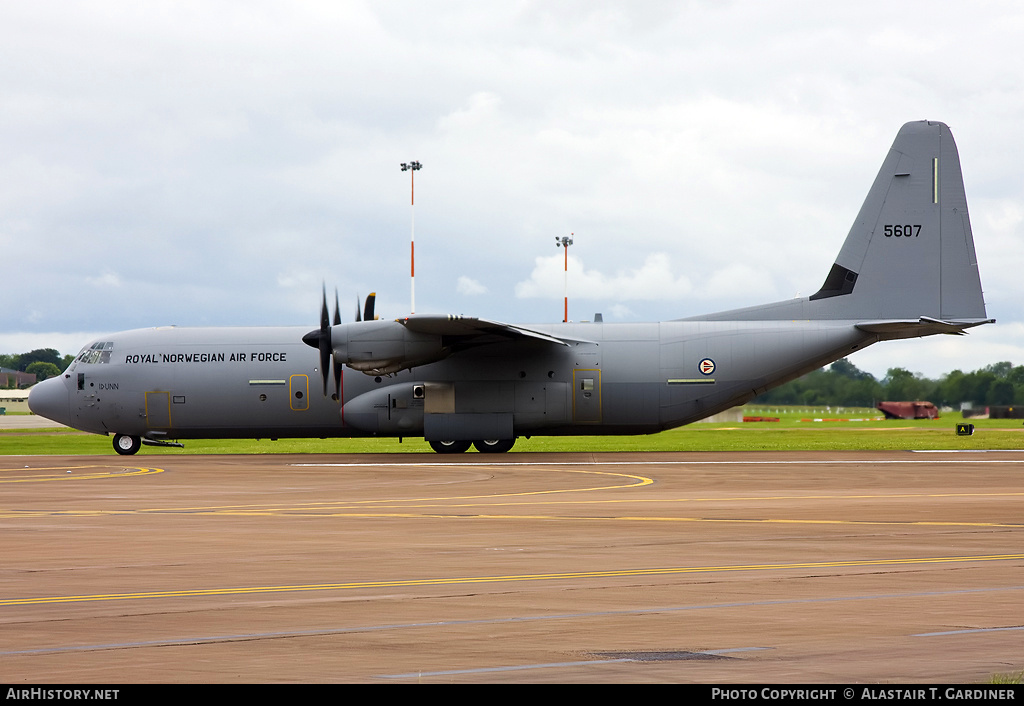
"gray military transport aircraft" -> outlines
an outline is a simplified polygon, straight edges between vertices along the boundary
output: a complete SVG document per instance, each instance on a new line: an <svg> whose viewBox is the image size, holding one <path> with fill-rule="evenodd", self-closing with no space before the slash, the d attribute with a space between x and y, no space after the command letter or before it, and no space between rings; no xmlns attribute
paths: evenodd
<svg viewBox="0 0 1024 706"><path fill-rule="evenodd" d="M372 296L355 322L341 323L336 304L332 322L324 293L319 328L152 328L111 334L87 345L63 375L37 384L28 402L32 412L83 431L112 435L117 453L134 454L142 444L181 446L171 440L215 438L423 436L436 452L508 451L519 436L645 434L681 426L742 403L767 390L880 341L940 334L963 334L965 329L994 321L987 318L957 149L948 127L937 121L908 122L899 132L822 287L809 297L659 323L568 323L521 326L462 316L412 315L394 320L374 320Z"/></svg>

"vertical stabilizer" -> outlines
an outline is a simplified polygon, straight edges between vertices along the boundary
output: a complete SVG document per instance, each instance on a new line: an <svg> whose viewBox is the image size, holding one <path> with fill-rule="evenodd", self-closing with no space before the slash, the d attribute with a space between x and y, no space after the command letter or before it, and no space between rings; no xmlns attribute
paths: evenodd
<svg viewBox="0 0 1024 706"><path fill-rule="evenodd" d="M853 320L875 324L885 321L927 321L954 323L957 330L987 321L958 152L947 124L923 120L903 125L881 167L838 256L819 291L809 297L694 318L708 320L777 320L782 319Z"/></svg>
<svg viewBox="0 0 1024 706"><path fill-rule="evenodd" d="M986 315L958 153L949 129L944 123L926 121L907 123L898 134L864 202L831 271L820 291L811 296L813 318L861 318L886 319L927 317L943 320L984 319Z"/></svg>

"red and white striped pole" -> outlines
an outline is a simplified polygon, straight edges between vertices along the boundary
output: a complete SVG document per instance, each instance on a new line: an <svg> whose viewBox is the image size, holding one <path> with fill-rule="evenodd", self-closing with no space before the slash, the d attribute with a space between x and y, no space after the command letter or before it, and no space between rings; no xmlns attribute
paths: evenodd
<svg viewBox="0 0 1024 706"><path fill-rule="evenodd" d="M401 171L411 171L411 218L410 263L411 285L411 306L410 313L415 313L415 267L414 263L415 257L414 232L414 175L416 171L422 168L422 164L417 161L401 164Z"/></svg>
<svg viewBox="0 0 1024 706"><path fill-rule="evenodd" d="M568 323L568 307L567 284L568 262L568 247L573 244L573 232L567 237L561 237L555 236L556 243L556 247L563 247L565 251L565 261L564 290L565 294L564 301L564 317L563 322Z"/></svg>

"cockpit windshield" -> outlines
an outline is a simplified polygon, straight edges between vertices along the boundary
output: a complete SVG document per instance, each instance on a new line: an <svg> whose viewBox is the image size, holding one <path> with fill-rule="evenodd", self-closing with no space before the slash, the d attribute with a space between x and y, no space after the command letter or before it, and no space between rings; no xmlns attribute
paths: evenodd
<svg viewBox="0 0 1024 706"><path fill-rule="evenodd" d="M91 364L104 364L109 363L113 348L113 342L95 342L90 346L82 350L75 360L76 363Z"/></svg>

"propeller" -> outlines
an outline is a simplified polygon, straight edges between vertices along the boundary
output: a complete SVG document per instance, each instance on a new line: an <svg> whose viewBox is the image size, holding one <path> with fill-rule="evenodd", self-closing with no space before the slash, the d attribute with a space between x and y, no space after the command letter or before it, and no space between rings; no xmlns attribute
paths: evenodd
<svg viewBox="0 0 1024 706"><path fill-rule="evenodd" d="M305 344L318 349L320 356L320 366L323 379L323 395L327 397L333 351L331 327L341 325L340 309L337 289L335 293L335 302L333 318L331 318L326 297L326 285L323 289L319 329L311 331L303 336L302 340ZM371 293L366 299L361 313L357 296L355 321L372 321L376 319L374 312L376 293ZM340 392L342 376L341 366L335 361L333 368L333 376L335 384L335 399L340 399Z"/></svg>
<svg viewBox="0 0 1024 706"><path fill-rule="evenodd" d="M366 297L364 308L362 314L360 312L358 295L357 298L355 321L372 321L376 318L374 314L375 301L376 293L371 293Z"/></svg>
<svg viewBox="0 0 1024 706"><path fill-rule="evenodd" d="M340 399L340 389L342 374L341 366L335 361L333 370L335 386L335 400ZM333 321L333 325L337 326L341 324L340 309L338 298L338 293L336 288L335 295L335 304ZM326 397L327 376L326 375L326 368L324 368L324 381L325 389L324 393ZM323 353L321 353L321 360L323 357ZM333 355L333 348L331 352Z"/></svg>
<svg viewBox="0 0 1024 706"><path fill-rule="evenodd" d="M319 350L321 371L323 379L323 395L327 396L329 377L329 372L333 351L331 339L331 323L326 296L326 289L324 285L320 321L320 328L304 335L302 339L304 343ZM341 370L339 366L334 365L334 375L336 387L336 397L340 395ZM333 321L334 325L341 324L337 293L336 291L335 311Z"/></svg>

